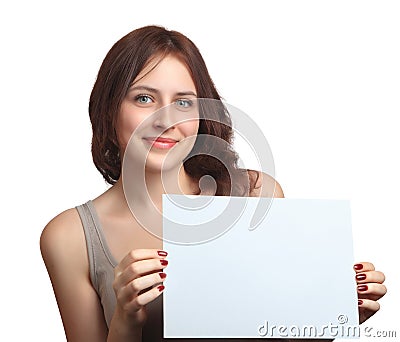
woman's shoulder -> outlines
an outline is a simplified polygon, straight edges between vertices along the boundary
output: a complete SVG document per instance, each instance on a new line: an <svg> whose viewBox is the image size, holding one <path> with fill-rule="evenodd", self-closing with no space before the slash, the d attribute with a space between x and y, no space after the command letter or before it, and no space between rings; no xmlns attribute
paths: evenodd
<svg viewBox="0 0 400 342"><path fill-rule="evenodd" d="M54 264L61 264L66 262L71 263L81 263L83 258L85 258L85 239L81 221L78 213L75 207L62 212L49 221L43 230L40 237L40 247L43 258L47 266Z"/></svg>
<svg viewBox="0 0 400 342"><path fill-rule="evenodd" d="M251 186L250 197L270 197L283 198L284 194L282 188L278 182L270 175L261 171L254 170L250 169L246 169L248 174Z"/></svg>
<svg viewBox="0 0 400 342"><path fill-rule="evenodd" d="M41 240L44 239L56 240L61 238L64 242L68 243L68 241L74 238L74 235L76 235L81 227L81 223L79 215L75 208L71 208L62 212L49 221L48 223L42 231Z"/></svg>

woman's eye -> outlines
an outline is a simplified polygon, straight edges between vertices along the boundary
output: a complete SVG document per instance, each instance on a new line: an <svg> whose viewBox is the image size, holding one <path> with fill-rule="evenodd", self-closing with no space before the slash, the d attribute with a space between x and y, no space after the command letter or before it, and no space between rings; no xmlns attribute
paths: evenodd
<svg viewBox="0 0 400 342"><path fill-rule="evenodd" d="M136 97L136 101L141 104L147 104L152 102L152 100L149 96L145 95L139 95Z"/></svg>
<svg viewBox="0 0 400 342"><path fill-rule="evenodd" d="M176 105L183 108L188 108L192 106L192 102L193 101L184 99L180 99L175 101Z"/></svg>

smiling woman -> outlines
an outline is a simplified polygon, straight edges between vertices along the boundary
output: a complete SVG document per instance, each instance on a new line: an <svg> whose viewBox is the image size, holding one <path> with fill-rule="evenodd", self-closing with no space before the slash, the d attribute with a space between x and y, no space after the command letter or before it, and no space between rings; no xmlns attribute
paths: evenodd
<svg viewBox="0 0 400 342"><path fill-rule="evenodd" d="M233 131L229 115L220 102L220 97L209 75L204 62L196 46L182 34L154 26L149 26L131 32L116 43L104 59L90 97L89 112L93 130L92 149L93 161L107 182L114 186L92 201L62 213L49 222L41 235L41 249L54 289L68 341L124 341L129 340L162 341L161 294L164 289L163 282L166 276L167 254L162 248L162 241L145 231L131 214L124 195L121 165L124 157L131 156L145 162L145 189L134 193L136 203L143 204L145 193L149 193L153 203L161 210L161 196L164 191L160 173L167 173L173 188L183 194L200 194L199 180L206 174L216 181L216 195L259 193L263 183L271 195L283 196L278 183L271 177L259 177L259 172L237 168L238 157L232 146ZM213 105L198 103L201 98L215 100ZM212 156L211 150L220 150L221 160ZM214 137L225 143L220 146L206 137ZM133 150L127 151L128 143L134 139ZM145 206L141 209L151 217L151 211ZM197 139L201 134L206 140Z"/></svg>
<svg viewBox="0 0 400 342"><path fill-rule="evenodd" d="M149 170L153 168L160 171L165 158L159 153L167 151L185 139L196 136L199 128L199 119L196 111L190 110L196 98L196 88L187 67L177 58L172 55L169 55L160 60L154 60L145 67L136 78L129 90L127 96L123 99L117 121L116 128L119 146L123 154L131 136L146 119L153 120L141 140L152 147L147 157L146 165ZM178 120L170 108L160 111L158 115L152 115L170 104L174 104L180 110L184 110L186 120ZM183 169L181 177L188 178ZM191 151L193 144L183 158Z"/></svg>
<svg viewBox="0 0 400 342"><path fill-rule="evenodd" d="M145 106L141 112L144 116L147 107L147 113L178 100L201 98L220 100L221 99L212 81L200 52L194 44L188 38L176 31L167 31L160 27L148 26L131 32L116 43L111 49L104 60L99 72L90 98L89 109L93 132L92 148L93 160L97 168L108 183L113 184L120 178L121 167L120 146L118 141L116 126L122 104L141 105ZM210 157L209 153L213 146L207 146L207 141L199 153L188 156L185 161L185 169L189 176L197 181L207 173L214 178L217 184L217 195L234 193L242 195L248 193L250 189L243 184L249 184L248 178L249 174L253 181L259 176L257 172L238 170L237 165L238 156L231 147L225 152L223 161ZM221 139L232 145L233 132L230 117L224 110L212 110L207 113L207 117L200 121L197 134L211 135ZM144 82L144 78L148 75L154 79L150 73L157 68L157 74L163 76L160 87L156 87L152 84ZM180 71L179 76L184 83L178 87L172 83L177 76L173 71ZM173 65L178 68L175 70L165 68L165 62L166 56L168 60L174 59ZM164 95L160 98L160 93L164 88L169 91L168 98ZM231 177L242 180L237 182L231 182ZM236 187L231 190L231 183ZM162 69L158 68L160 62ZM214 141L208 144L214 145Z"/></svg>
<svg viewBox="0 0 400 342"><path fill-rule="evenodd" d="M145 200L148 192L153 203L162 211L161 200L164 189L161 174L167 173L168 187L180 194L203 194L199 183L203 176L213 177L216 186L214 195L283 197L282 189L273 177L258 171L239 169L238 156L232 147L233 132L231 120L209 75L204 62L196 46L185 35L156 26L147 26L131 32L113 46L103 61L90 97L89 114L93 130L92 153L95 166L112 187L95 199L77 207L64 211L49 222L41 234L41 250L54 290L68 341L162 341L162 296L168 263L167 252L162 250L162 240L148 233L133 216L126 201L123 184L122 163L125 157L134 161L133 168L139 170L142 162L145 175L144 189L140 188L142 179L133 174L134 201L151 221L153 214ZM362 312L367 318L378 310L377 301L386 291L382 284L384 277L382 273L375 271L372 264L362 263L356 270L366 275L360 282L371 282L362 291ZM160 223L155 221L156 230ZM204 103L201 99L211 99Z"/></svg>

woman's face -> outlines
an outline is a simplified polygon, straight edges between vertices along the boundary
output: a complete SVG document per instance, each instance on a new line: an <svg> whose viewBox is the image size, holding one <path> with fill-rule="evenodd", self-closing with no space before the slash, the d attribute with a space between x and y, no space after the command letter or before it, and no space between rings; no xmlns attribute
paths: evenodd
<svg viewBox="0 0 400 342"><path fill-rule="evenodd" d="M128 150L129 154L140 156L145 159L146 168L176 167L187 156L193 146L199 126L198 113L195 101L197 97L195 86L187 67L178 58L169 55L160 61L156 59L145 67L135 79L121 105L116 127L117 135L121 150L121 155L124 154L129 141ZM168 153L168 163L164 164L166 157Z"/></svg>

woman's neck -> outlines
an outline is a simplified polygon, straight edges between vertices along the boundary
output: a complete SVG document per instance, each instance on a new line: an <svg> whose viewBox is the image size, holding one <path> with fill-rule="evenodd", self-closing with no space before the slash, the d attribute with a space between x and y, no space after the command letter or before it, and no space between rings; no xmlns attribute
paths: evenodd
<svg viewBox="0 0 400 342"><path fill-rule="evenodd" d="M178 169L170 170L162 173L146 171L144 178L136 175L129 177L125 176L124 181L121 177L104 195L107 199L109 210L120 215L130 215L130 211L135 207L139 210L153 209L157 208L161 213L162 205L162 194L166 193L171 194L197 194L199 190L197 182L189 176L183 166Z"/></svg>
<svg viewBox="0 0 400 342"><path fill-rule="evenodd" d="M196 194L198 191L198 187L197 182L188 175L183 166L178 169L169 170L162 173L158 172L153 172L147 171L145 174L145 190L137 194L139 199L144 200L150 197L154 203L161 202L162 194Z"/></svg>

